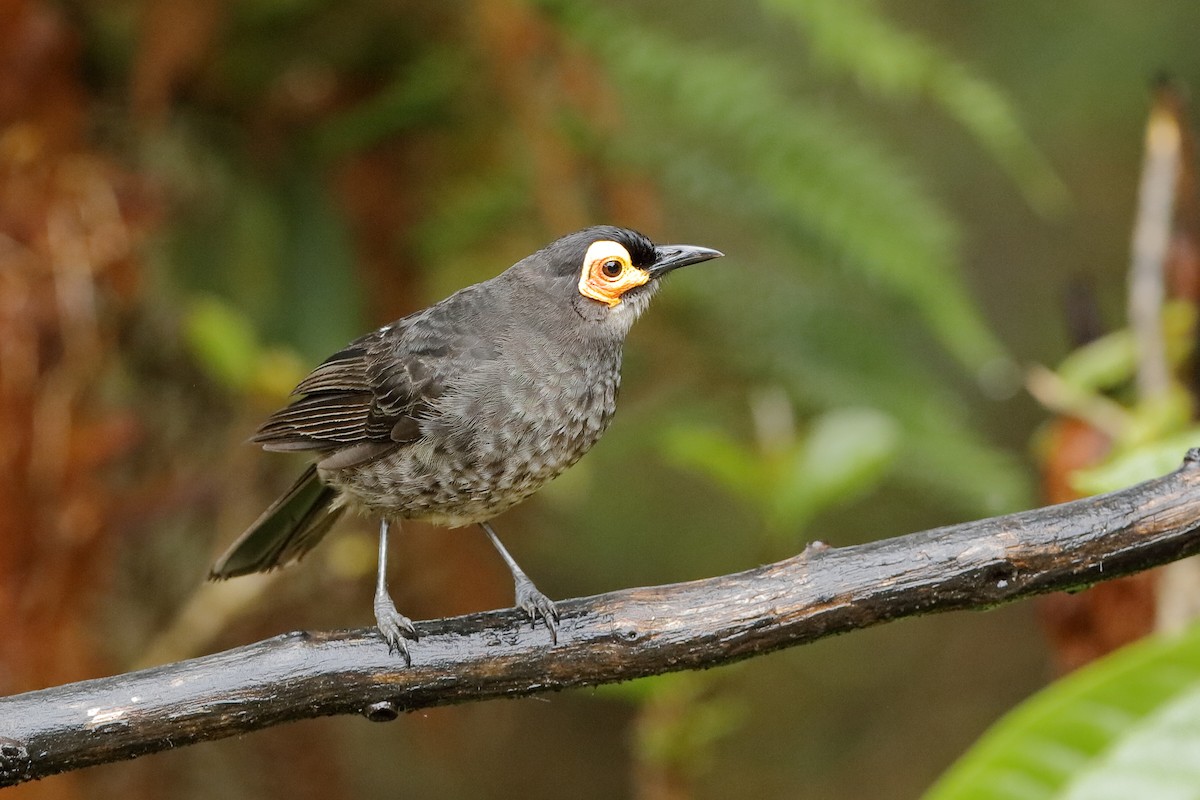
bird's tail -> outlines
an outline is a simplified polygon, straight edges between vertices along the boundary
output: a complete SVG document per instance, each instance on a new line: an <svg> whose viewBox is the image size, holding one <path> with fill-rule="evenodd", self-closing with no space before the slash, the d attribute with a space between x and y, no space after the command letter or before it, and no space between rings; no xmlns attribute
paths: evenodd
<svg viewBox="0 0 1200 800"><path fill-rule="evenodd" d="M208 578L215 580L271 570L301 557L317 544L345 509L333 504L338 491L322 483L314 466L310 466L289 490L271 505L228 549L212 567Z"/></svg>

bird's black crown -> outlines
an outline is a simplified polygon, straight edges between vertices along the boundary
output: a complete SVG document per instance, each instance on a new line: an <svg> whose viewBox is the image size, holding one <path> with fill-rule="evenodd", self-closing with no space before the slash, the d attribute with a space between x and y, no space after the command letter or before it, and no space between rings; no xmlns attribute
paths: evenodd
<svg viewBox="0 0 1200 800"><path fill-rule="evenodd" d="M608 240L617 242L628 250L633 265L646 270L656 261L655 246L651 240L635 230L606 225L587 228L567 235L546 246L542 251L547 261L556 271L566 275L574 276L578 274L589 246L596 241Z"/></svg>

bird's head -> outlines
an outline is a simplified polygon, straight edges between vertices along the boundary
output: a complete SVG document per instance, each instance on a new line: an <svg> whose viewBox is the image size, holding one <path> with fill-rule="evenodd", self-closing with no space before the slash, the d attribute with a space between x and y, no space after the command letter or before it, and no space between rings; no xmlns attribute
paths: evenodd
<svg viewBox="0 0 1200 800"><path fill-rule="evenodd" d="M623 334L648 304L662 277L677 268L721 257L722 253L713 249L689 245L656 245L638 231L611 226L596 226L567 235L553 242L528 260L540 275L531 277L545 281L545 287L557 296L568 298L571 307L584 319L617 329Z"/></svg>

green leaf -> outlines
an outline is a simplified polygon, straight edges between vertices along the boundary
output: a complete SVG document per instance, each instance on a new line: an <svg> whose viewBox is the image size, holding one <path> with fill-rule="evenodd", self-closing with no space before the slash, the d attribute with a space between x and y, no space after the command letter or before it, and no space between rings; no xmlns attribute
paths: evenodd
<svg viewBox="0 0 1200 800"><path fill-rule="evenodd" d="M1083 495L1095 495L1127 487L1174 470L1187 450L1200 445L1200 427L1192 427L1186 430L1148 444L1132 448L1117 455L1097 467L1075 471L1072 476L1071 486Z"/></svg>
<svg viewBox="0 0 1200 800"><path fill-rule="evenodd" d="M679 423L667 429L662 438L664 456L676 465L701 472L732 493L756 504L761 503L770 493L770 478L764 461L756 454L720 429L694 424Z"/></svg>
<svg viewBox="0 0 1200 800"><path fill-rule="evenodd" d="M1107 755L1088 767L1073 781L1064 795L1064 800L1121 800L1132 797L1151 797L1157 800L1200 800L1200 687L1194 687L1164 704L1161 709L1133 727Z"/></svg>
<svg viewBox="0 0 1200 800"><path fill-rule="evenodd" d="M184 322L184 336L190 350L209 374L228 388L235 390L243 390L254 378L259 354L257 339L252 324L231 306L214 296L202 295L192 300Z"/></svg>
<svg viewBox="0 0 1200 800"><path fill-rule="evenodd" d="M1119 800L1130 797L1152 797L1158 800L1195 800L1200 798L1200 687L1196 687L1174 699L1133 729L1108 756L1084 772L1071 786L1065 796L1067 800Z"/></svg>
<svg viewBox="0 0 1200 800"><path fill-rule="evenodd" d="M819 512L873 489L897 454L900 437L899 427L891 417L874 409L852 408L830 411L815 419L772 493L772 516L775 529L792 533Z"/></svg>
<svg viewBox="0 0 1200 800"><path fill-rule="evenodd" d="M864 294L851 304L838 300L840 287L832 286L829 275L806 276L804 281L788 281L783 267L774 270L765 258L757 269L738 274L736 287L723 285L719 274L709 288L717 297L738 295L744 304L755 309L755 315L740 313L740 306L719 302L710 303L724 337L720 351L729 368L783 385L803 408L837 408L869 405L894 419L903 433L899 450L906 468L893 472L895 479L923 495L950 501L964 515L992 515L1029 507L1033 500L1027 469L1014 455L1000 451L972 427L975 421L962 393L946 387L944 372L929 360L929 340L916 329L917 320L895 316L878 296ZM692 287L681 280L672 292L693 291Z"/></svg>
<svg viewBox="0 0 1200 800"><path fill-rule="evenodd" d="M924 800L1040 800L1044 798L1200 798L1200 626L1179 637L1149 639L1123 649L1060 680L1028 700L996 724L924 795Z"/></svg>
<svg viewBox="0 0 1200 800"><path fill-rule="evenodd" d="M1118 388L1134 378L1138 356L1132 332L1126 327L1112 332L1075 349L1063 359L1056 371L1066 383L1081 390L1094 392ZM1196 313L1191 304L1175 301L1164 305L1162 317L1162 332L1170 364L1180 365L1192 354Z"/></svg>
<svg viewBox="0 0 1200 800"><path fill-rule="evenodd" d="M1136 359L1135 345L1129 329L1122 329L1106 335L1075 349L1063 359L1056 371L1062 379L1072 386L1089 391L1097 391L1114 388L1131 380L1134 374Z"/></svg>

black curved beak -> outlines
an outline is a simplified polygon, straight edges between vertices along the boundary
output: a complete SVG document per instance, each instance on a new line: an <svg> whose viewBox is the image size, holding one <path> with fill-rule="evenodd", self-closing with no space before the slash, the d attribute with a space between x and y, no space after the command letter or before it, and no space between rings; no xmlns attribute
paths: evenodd
<svg viewBox="0 0 1200 800"><path fill-rule="evenodd" d="M651 278L658 278L675 269L721 257L723 253L714 249L688 245L662 245L655 248L656 261L648 270Z"/></svg>

